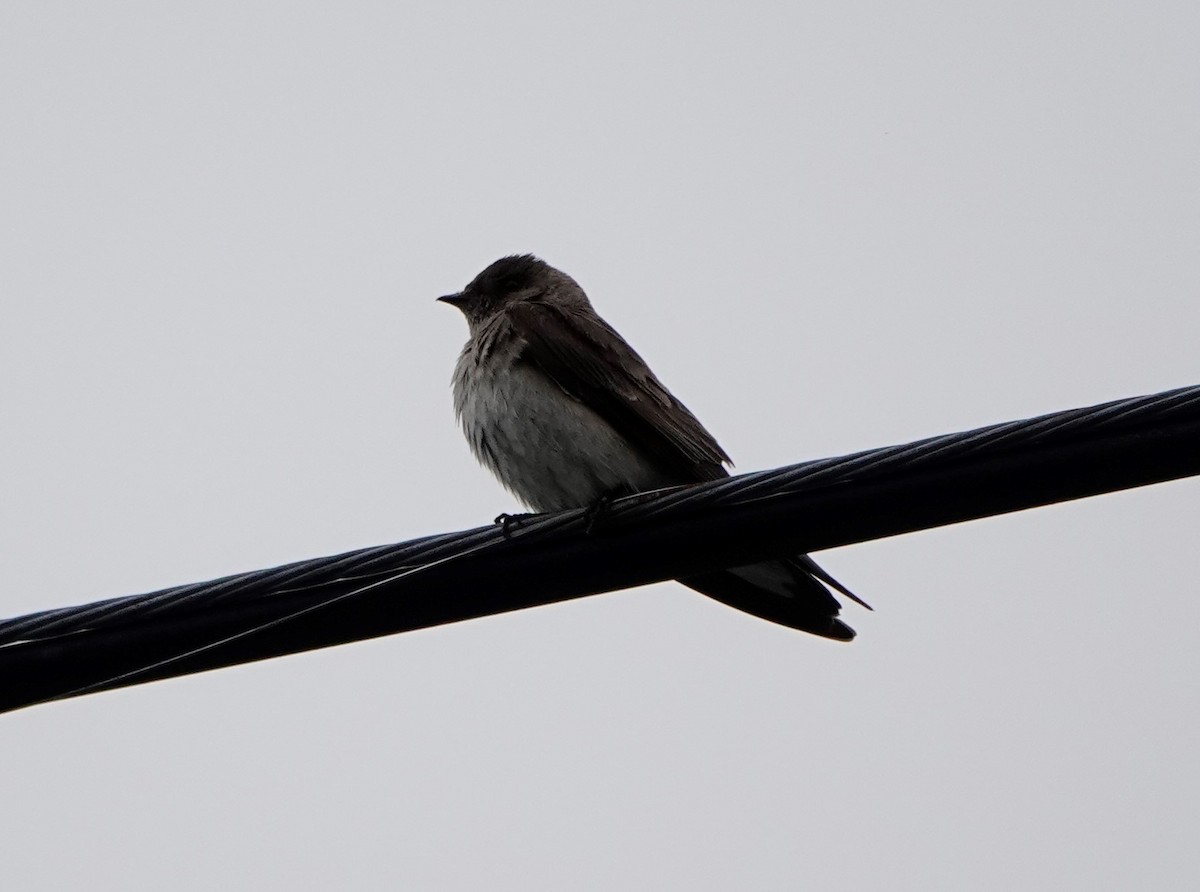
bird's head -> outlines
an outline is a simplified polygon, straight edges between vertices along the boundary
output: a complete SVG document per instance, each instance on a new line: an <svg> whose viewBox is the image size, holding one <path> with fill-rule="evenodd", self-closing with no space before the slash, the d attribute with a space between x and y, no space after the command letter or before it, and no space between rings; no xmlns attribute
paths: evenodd
<svg viewBox="0 0 1200 892"><path fill-rule="evenodd" d="M462 312L473 330L515 303L522 301L537 301L565 306L588 305L586 295L572 278L531 254L504 256L481 271L461 292L440 297L437 299L456 307Z"/></svg>

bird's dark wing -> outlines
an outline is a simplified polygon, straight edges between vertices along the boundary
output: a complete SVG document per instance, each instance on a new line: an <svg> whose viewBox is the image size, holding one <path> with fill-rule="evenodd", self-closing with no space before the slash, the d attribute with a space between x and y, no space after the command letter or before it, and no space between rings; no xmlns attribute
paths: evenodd
<svg viewBox="0 0 1200 892"><path fill-rule="evenodd" d="M715 479L728 475L722 464L731 462L729 457L697 419L658 380L637 353L614 330L593 314L585 314L545 303L522 301L510 308L512 325L526 342L520 358L536 366L566 392L596 412L643 454L650 455L666 476L679 484Z"/></svg>
<svg viewBox="0 0 1200 892"><path fill-rule="evenodd" d="M540 302L523 301L510 308L512 325L526 342L519 359L536 366L568 394L593 409L638 450L651 456L669 478L680 484L724 478L729 457L688 409L668 392L633 349L613 329L593 314L583 314ZM682 579L683 584L724 603L763 618L832 639L849 641L855 632L837 618L841 607L822 582L863 603L804 554Z"/></svg>

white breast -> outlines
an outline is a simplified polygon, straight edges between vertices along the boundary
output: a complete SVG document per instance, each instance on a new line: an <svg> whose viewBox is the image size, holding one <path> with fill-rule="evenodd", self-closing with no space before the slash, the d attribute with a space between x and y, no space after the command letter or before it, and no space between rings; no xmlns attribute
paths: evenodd
<svg viewBox="0 0 1200 892"><path fill-rule="evenodd" d="M620 492L639 491L668 485L660 472L642 458L605 420L562 390L535 367L493 352L482 365L468 347L459 358L453 381L455 408L473 453L495 474L502 484L536 512L588 506L604 495Z"/></svg>

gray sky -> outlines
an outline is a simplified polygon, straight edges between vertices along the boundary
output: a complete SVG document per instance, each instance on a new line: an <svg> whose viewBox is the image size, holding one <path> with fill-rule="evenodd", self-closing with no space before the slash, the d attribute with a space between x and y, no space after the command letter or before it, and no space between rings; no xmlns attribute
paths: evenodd
<svg viewBox="0 0 1200 892"><path fill-rule="evenodd" d="M458 313L432 302L502 254L530 250L568 271L747 471L1199 382L1200 90L1196 3L930 3L557 4L13 3L0 6L0 267L5 323L0 331L0 610L5 615L126 594L484 522L515 504L470 457L452 418L447 381L466 329ZM24 889L376 889L998 889L1194 888L1199 881L1200 611L1195 579L1200 483L1186 481L824 553L820 560L878 608L845 612L861 636L847 647L771 626L667 584L36 708L4 716L3 886Z"/></svg>

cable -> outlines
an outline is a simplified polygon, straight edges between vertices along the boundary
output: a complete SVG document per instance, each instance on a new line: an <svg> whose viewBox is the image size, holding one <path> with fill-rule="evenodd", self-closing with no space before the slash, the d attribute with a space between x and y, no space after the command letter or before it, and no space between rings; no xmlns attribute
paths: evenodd
<svg viewBox="0 0 1200 892"><path fill-rule="evenodd" d="M529 606L806 551L1200 473L1200 387L1189 387L925 440L617 500L589 536L584 510L533 516L508 530L490 526L356 551L169 589L0 621L0 710L55 696L170 676Z"/></svg>

